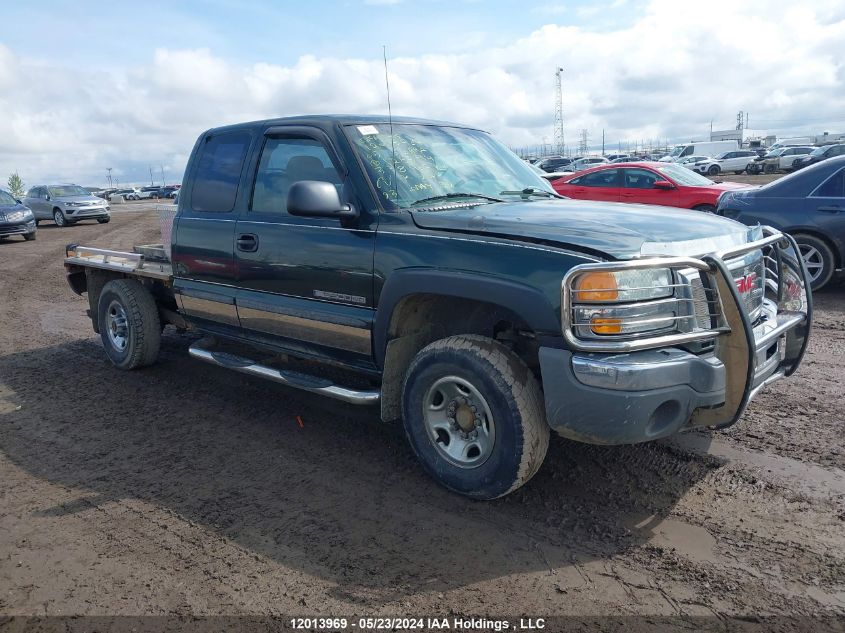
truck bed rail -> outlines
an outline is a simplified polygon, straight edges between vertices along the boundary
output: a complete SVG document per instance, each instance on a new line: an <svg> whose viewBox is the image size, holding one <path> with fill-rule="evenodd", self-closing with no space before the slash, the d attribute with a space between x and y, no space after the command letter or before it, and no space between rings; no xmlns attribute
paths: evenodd
<svg viewBox="0 0 845 633"><path fill-rule="evenodd" d="M152 245L136 247L140 252L127 252L83 246L78 244L69 244L66 248L65 268L71 268L75 266L86 268L95 268L120 272L135 276L146 277L169 282L172 278L172 265L168 260L156 258L151 261L144 253L156 253L160 247Z"/></svg>

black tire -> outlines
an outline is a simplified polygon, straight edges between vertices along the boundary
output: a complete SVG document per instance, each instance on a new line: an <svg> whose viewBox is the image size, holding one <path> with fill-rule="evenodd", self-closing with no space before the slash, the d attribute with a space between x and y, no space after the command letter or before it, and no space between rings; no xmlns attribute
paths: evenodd
<svg viewBox="0 0 845 633"><path fill-rule="evenodd" d="M773 165L765 165L764 169L764 173L767 174L773 174L776 170L775 166Z"/></svg>
<svg viewBox="0 0 845 633"><path fill-rule="evenodd" d="M61 228L67 227L69 224L61 210L57 208L54 208L53 213L53 218L56 225Z"/></svg>
<svg viewBox="0 0 845 633"><path fill-rule="evenodd" d="M721 170L720 170L719 166L715 165L711 165L708 169L707 173L711 176L715 176L719 174Z"/></svg>
<svg viewBox="0 0 845 633"><path fill-rule="evenodd" d="M811 287L813 291L819 290L829 282L835 270L835 257L833 251L827 243L822 239L812 235L799 233L794 235L811 277ZM809 255L811 261L806 261Z"/></svg>
<svg viewBox="0 0 845 633"><path fill-rule="evenodd" d="M101 224L105 224L109 222L110 220L110 218L101 218L97 219L97 222Z"/></svg>
<svg viewBox="0 0 845 633"><path fill-rule="evenodd" d="M747 165L746 168L742 170L736 171L735 172L736 175L740 175L747 171Z"/></svg>
<svg viewBox="0 0 845 633"><path fill-rule="evenodd" d="M37 228L40 224L40 221L42 220L36 219L35 220L35 225Z"/></svg>
<svg viewBox="0 0 845 633"><path fill-rule="evenodd" d="M496 341L480 335L458 335L436 341L419 352L408 369L403 386L403 423L411 447L428 474L450 490L477 499L492 499L506 495L523 485L537 472L546 454L549 440L549 428L546 421L543 396L536 378L518 356ZM479 463L471 466L454 464L443 454L452 441L447 433L435 432L427 424L424 408L426 401L435 402L437 394L438 383L455 379L470 385L482 399L469 396L469 402L479 406L480 413L473 409L469 416L475 416L475 429L468 431L477 435L486 428L494 430L484 436L492 439L487 456L479 450ZM448 399L440 393L443 413L447 424L451 420L453 432L462 433L457 421L468 410L467 398ZM471 456L474 447L467 443L466 454ZM453 405L458 399L463 401L455 413ZM491 419L484 412L486 406Z"/></svg>
<svg viewBox="0 0 845 633"><path fill-rule="evenodd" d="M24 239L27 241L32 241L36 240L36 232L34 231L30 233L23 234Z"/></svg>
<svg viewBox="0 0 845 633"><path fill-rule="evenodd" d="M693 210L701 211L711 213L716 213L716 207L712 205L706 204L702 204L700 205L693 206Z"/></svg>
<svg viewBox="0 0 845 633"><path fill-rule="evenodd" d="M98 320L100 333L107 356L116 367L126 370L134 369L150 365L156 361L159 352L161 336L161 324L157 308L153 297L139 282L129 279L119 279L108 282L101 291L98 303ZM124 342L123 347L117 342L122 332Z"/></svg>

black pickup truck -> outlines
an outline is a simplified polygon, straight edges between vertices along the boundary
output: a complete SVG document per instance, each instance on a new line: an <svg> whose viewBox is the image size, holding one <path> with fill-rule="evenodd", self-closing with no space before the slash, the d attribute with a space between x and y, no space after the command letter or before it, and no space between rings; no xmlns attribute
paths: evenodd
<svg viewBox="0 0 845 633"><path fill-rule="evenodd" d="M763 226L751 228L714 215L660 207L576 201L560 198L534 170L485 132L466 126L405 118L312 116L247 123L209 130L199 137L189 162L172 227L163 244L140 246L127 253L69 244L65 264L71 289L88 295L92 322L112 363L123 370L154 363L165 324L204 333L188 350L198 359L355 404L378 404L384 421L402 419L409 442L426 471L449 489L483 500L506 495L530 479L545 458L550 428L565 437L597 444L637 443L695 428L733 425L760 388L797 370L807 345L812 317L808 277L791 237ZM281 356L309 361L292 365L273 362Z"/></svg>

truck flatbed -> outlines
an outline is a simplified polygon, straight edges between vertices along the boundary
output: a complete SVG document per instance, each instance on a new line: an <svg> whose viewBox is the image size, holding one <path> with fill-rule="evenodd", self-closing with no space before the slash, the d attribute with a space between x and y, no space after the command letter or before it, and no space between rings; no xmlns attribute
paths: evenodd
<svg viewBox="0 0 845 633"><path fill-rule="evenodd" d="M65 264L70 267L75 265L127 273L132 276L152 278L169 284L172 280L173 271L171 263L163 246L159 244L137 246L130 252L105 249L74 244L67 246Z"/></svg>

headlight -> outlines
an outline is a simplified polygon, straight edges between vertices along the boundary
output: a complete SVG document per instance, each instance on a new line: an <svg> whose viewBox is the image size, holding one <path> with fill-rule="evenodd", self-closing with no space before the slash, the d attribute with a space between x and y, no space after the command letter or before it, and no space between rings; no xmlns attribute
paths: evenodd
<svg viewBox="0 0 845 633"><path fill-rule="evenodd" d="M650 269L628 270L613 272L600 271L583 273L576 278L573 289L573 303L598 303L639 301L667 297L673 295L672 272L666 268L660 269Z"/></svg>
<svg viewBox="0 0 845 633"><path fill-rule="evenodd" d="M1 220L5 214L5 220L12 222L30 219L33 217L31 211L28 210L24 211L17 211L7 212L4 214L0 212L0 218Z"/></svg>

